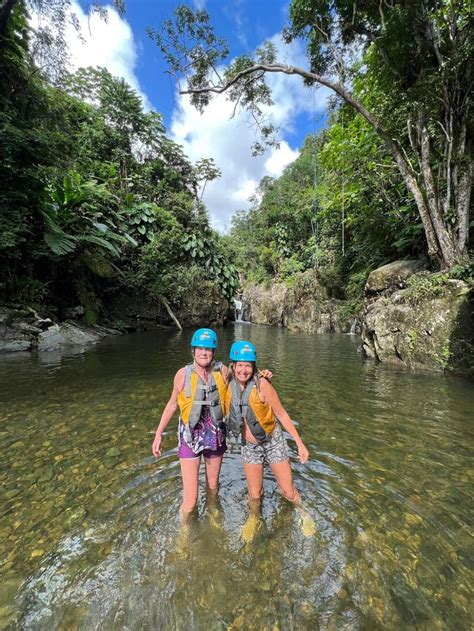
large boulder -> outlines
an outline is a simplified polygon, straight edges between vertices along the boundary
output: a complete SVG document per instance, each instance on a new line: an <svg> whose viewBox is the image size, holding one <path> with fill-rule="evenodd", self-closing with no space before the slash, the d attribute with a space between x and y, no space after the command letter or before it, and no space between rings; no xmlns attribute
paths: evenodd
<svg viewBox="0 0 474 631"><path fill-rule="evenodd" d="M89 326L70 321L67 321L60 324L55 324L39 334L38 338L37 347L39 351L50 351L69 346L84 346L96 343L106 336L113 334L119 334L119 331L98 326L93 325Z"/></svg>
<svg viewBox="0 0 474 631"><path fill-rule="evenodd" d="M33 309L29 307L16 307L0 306L0 352L12 352L30 350L35 344L37 335L42 332L43 328L52 324L52 320L48 318L43 318Z"/></svg>
<svg viewBox="0 0 474 631"><path fill-rule="evenodd" d="M414 274L426 268L424 264L421 260L398 260L385 265L374 270L369 275L365 287L365 292L369 295L384 293L390 293L407 286L407 279Z"/></svg>
<svg viewBox="0 0 474 631"><path fill-rule="evenodd" d="M249 319L252 323L284 326L292 330L313 333L340 332L349 332L351 325L349 319L341 314L342 302L328 297L327 289L323 286L314 270L309 270L299 275L292 288L280 283L274 283L267 287L260 285L250 284L245 289L242 301L247 307Z"/></svg>
<svg viewBox="0 0 474 631"><path fill-rule="evenodd" d="M259 324L276 325L283 325L283 319L285 299L289 287L281 283L274 283L267 287L263 285L250 284L246 287L244 292L243 301L247 308L248 319L253 323Z"/></svg>
<svg viewBox="0 0 474 631"><path fill-rule="evenodd" d="M70 321L55 324L49 316L40 315L33 307L19 307L0 306L0 352L11 352L31 350L36 348L41 351L49 351L58 350L65 347L83 346L95 343L106 336L120 333L119 331L96 325L90 326L81 323Z"/></svg>
<svg viewBox="0 0 474 631"><path fill-rule="evenodd" d="M366 355L384 362L412 367L435 369L452 369L467 373L471 372L474 363L473 352L474 347L473 330L472 287L461 280L447 279L440 292L439 285L434 285L434 290L430 293L429 289L430 277L426 277L425 290L416 292L410 287L396 292L389 297L382 297L366 305L363 317L362 348Z"/></svg>
<svg viewBox="0 0 474 631"><path fill-rule="evenodd" d="M334 299L329 299L327 289L323 286L314 270L308 270L297 278L292 288L288 290L285 299L283 324L290 330L301 331L312 333L342 332L345 328L339 315L341 302Z"/></svg>

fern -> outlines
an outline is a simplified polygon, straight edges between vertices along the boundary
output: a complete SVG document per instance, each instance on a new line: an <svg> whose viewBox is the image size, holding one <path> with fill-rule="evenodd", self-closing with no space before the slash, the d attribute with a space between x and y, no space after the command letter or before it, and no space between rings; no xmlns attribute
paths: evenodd
<svg viewBox="0 0 474 631"><path fill-rule="evenodd" d="M77 238L72 235L66 234L50 215L43 211L42 215L45 221L46 227L44 234L44 240L53 253L59 256L69 254L75 250L77 246Z"/></svg>

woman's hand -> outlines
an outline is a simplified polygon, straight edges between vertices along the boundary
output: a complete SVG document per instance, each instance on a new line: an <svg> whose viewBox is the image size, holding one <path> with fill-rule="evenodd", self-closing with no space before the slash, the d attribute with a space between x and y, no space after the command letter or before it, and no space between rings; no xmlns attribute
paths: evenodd
<svg viewBox="0 0 474 631"><path fill-rule="evenodd" d="M309 453L303 442L299 442L297 445L298 451L298 455L299 459L302 464L306 463L309 457Z"/></svg>
<svg viewBox="0 0 474 631"><path fill-rule="evenodd" d="M161 441L162 437L161 434L156 434L153 442L152 449L153 455L157 458L161 456Z"/></svg>
<svg viewBox="0 0 474 631"><path fill-rule="evenodd" d="M262 370L259 370L259 376L268 380L271 380L273 376L273 374L270 370L266 369Z"/></svg>

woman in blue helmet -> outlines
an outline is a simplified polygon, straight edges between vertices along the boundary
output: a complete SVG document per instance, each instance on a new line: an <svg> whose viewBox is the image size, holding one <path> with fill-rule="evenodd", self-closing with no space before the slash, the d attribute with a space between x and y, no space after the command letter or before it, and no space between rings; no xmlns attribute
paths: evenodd
<svg viewBox="0 0 474 631"><path fill-rule="evenodd" d="M249 541L253 538L259 517L263 487L264 464L268 464L274 474L283 496L299 508L303 519L302 525L304 534L309 535L314 534L314 525L308 513L301 508L301 500L293 481L287 445L280 424L296 442L300 462L305 463L308 459L308 451L288 413L281 403L277 393L268 380L260 378L256 365L256 350L254 345L247 341L242 340L234 343L230 351L229 381L225 401L225 410L228 429L233 435L242 437L242 457L249 495L250 513L242 534L244 540Z"/></svg>
<svg viewBox="0 0 474 631"><path fill-rule="evenodd" d="M179 369L175 376L171 396L163 411L152 447L153 454L158 458L161 454L161 445L162 435L178 407L180 411L178 435L179 440L178 453L183 483L183 500L181 508L185 521L196 507L198 496L199 468L202 454L205 460L207 489L210 494L217 494L219 476L223 455L227 451L223 418L223 399L227 382L227 369L223 364L214 362L214 352L217 347L217 335L212 329L203 328L195 331L191 341L193 356L193 363Z"/></svg>
<svg viewBox="0 0 474 631"><path fill-rule="evenodd" d="M194 332L191 342L194 362L178 370L175 376L172 394L162 414L152 447L153 454L158 458L161 454L161 445L162 435L178 407L180 412L178 434L179 443L178 448L183 484L183 500L181 508L185 522L197 505L198 496L200 460L203 455L205 464L207 493L213 498L217 494L219 477L223 456L227 449L225 437L226 429L224 422L224 402L227 385L228 369L222 363L214 361L214 352L217 347L217 335L212 329L202 328ZM271 377L271 372L265 371L266 376Z"/></svg>

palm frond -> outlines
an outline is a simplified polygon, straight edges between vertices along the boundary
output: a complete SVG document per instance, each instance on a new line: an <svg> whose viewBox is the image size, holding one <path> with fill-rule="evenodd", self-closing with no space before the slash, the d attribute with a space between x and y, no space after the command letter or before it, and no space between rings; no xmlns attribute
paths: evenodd
<svg viewBox="0 0 474 631"><path fill-rule="evenodd" d="M81 241L94 244L99 246L113 254L113 255L118 257L120 255L120 251L111 243L105 239L94 235L80 235L79 240Z"/></svg>
<svg viewBox="0 0 474 631"><path fill-rule="evenodd" d="M73 236L65 234L64 232L46 231L44 234L44 240L54 254L61 256L71 253L77 248L77 240Z"/></svg>

